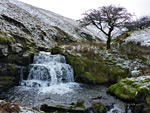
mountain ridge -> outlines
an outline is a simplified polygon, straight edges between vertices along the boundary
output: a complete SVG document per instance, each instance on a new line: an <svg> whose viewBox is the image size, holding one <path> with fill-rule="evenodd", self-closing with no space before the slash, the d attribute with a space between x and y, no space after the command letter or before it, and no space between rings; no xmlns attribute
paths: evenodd
<svg viewBox="0 0 150 113"><path fill-rule="evenodd" d="M46 31L46 35L48 35L48 40L52 41L51 38L54 40L55 40L56 36L59 40L59 37L63 37L59 31L61 30L70 36L73 38L71 39L76 41L79 40L88 40L87 37L91 39L89 40L102 40L98 34L95 35L95 32L99 32L99 31L95 29L97 31L91 30L93 31L91 33L90 28L81 28L78 22L68 18L66 18L62 16L49 11L32 6L15 0L5 0L7 1L1 0L1 6L0 10L1 14L2 16L2 14L17 21L18 21L28 28L27 29L32 32L32 36L37 38L40 36L36 36L34 33L33 35L34 31L37 35L37 26L41 28L44 31ZM32 31L31 27L34 28L36 29ZM7 27L6 25L5 27ZM59 28L60 30L58 30ZM2 31L4 31L3 29ZM68 38L67 36L66 38ZM13 32L13 29L12 30ZM94 34L93 32L94 31ZM48 32L50 33L47 33Z"/></svg>

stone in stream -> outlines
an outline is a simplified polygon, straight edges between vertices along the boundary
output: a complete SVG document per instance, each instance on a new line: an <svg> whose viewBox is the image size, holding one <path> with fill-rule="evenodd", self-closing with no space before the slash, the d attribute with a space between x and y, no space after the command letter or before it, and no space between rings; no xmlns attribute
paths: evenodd
<svg viewBox="0 0 150 113"><path fill-rule="evenodd" d="M40 108L42 111L49 112L53 112L68 113L91 113L89 112L96 113L105 113L107 112L105 107L104 106L101 102L95 102L91 103L91 106L90 107L86 107L86 103L88 103L84 101L86 100L82 101L84 100L80 100L75 104L71 104L73 105L69 107L59 106L60 105L53 107L55 106L48 106L47 104L43 104Z"/></svg>

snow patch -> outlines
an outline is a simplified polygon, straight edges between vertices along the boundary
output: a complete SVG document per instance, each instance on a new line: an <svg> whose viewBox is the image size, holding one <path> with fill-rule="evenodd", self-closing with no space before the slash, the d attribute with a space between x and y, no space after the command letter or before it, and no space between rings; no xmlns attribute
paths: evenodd
<svg viewBox="0 0 150 113"><path fill-rule="evenodd" d="M26 4L22 2L20 2L16 0L7 0L11 3L14 4L20 8L23 9L38 19L42 22L43 22L48 25L52 26L56 26L68 34L76 39L80 40L80 39L84 38L80 35L83 33L86 33L91 35L93 39L99 38L101 40L105 40L105 38L103 37L101 37L101 33L99 33L99 31L96 27L92 26L83 28L81 27L80 26L79 22L72 19L67 18L57 14L53 13L53 12L42 9Z"/></svg>
<svg viewBox="0 0 150 113"><path fill-rule="evenodd" d="M150 28L146 28L146 29L134 32L126 39L125 40L126 43L130 42L134 42L136 44L140 44L141 46L148 47L150 46Z"/></svg>

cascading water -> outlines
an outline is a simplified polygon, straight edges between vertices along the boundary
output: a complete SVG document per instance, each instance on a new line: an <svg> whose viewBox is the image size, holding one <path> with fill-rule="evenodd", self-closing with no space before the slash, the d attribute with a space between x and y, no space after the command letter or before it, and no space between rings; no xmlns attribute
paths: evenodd
<svg viewBox="0 0 150 113"><path fill-rule="evenodd" d="M28 76L27 80L23 80L23 67L21 70L20 78L21 82L21 86L17 86L7 92L0 94L0 97L5 99L14 103L18 103L23 106L34 107L39 107L43 104L45 103L52 106L62 105L63 106L70 107L73 103L77 103L78 100L83 99L88 100L89 98L91 102L92 102L90 98L95 97L101 96L102 98L92 101L101 101L106 107L107 105L107 113L125 113L126 109L126 104L119 100L111 96L106 93L108 88L107 86L96 85L82 84L74 83L73 70L73 69L70 65L66 64L66 61L64 56L60 55L51 55L50 53L46 52L41 52L39 53L34 55L34 59L33 64L30 65L29 75ZM128 113L132 113L129 110Z"/></svg>
<svg viewBox="0 0 150 113"><path fill-rule="evenodd" d="M59 55L51 55L51 53L45 52L41 52L34 55L34 59L33 64L30 65L30 69L29 74L27 80L23 80L21 83L21 85L31 87L39 87L50 86L62 83L72 82L74 81L73 72L73 68L68 64L66 64L66 61L64 56L57 54Z"/></svg>

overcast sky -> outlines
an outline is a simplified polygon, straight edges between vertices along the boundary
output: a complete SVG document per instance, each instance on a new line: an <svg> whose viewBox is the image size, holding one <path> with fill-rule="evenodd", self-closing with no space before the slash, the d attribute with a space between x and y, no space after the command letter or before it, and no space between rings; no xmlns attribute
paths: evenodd
<svg viewBox="0 0 150 113"><path fill-rule="evenodd" d="M69 18L76 19L80 19L82 17L81 14L90 9L97 9L99 7L106 5L114 4L115 5L119 5L124 7L127 8L128 11L133 14L133 13L138 16L149 15L150 15L150 0L18 0L29 4L31 4L38 7L49 10L64 16Z"/></svg>

